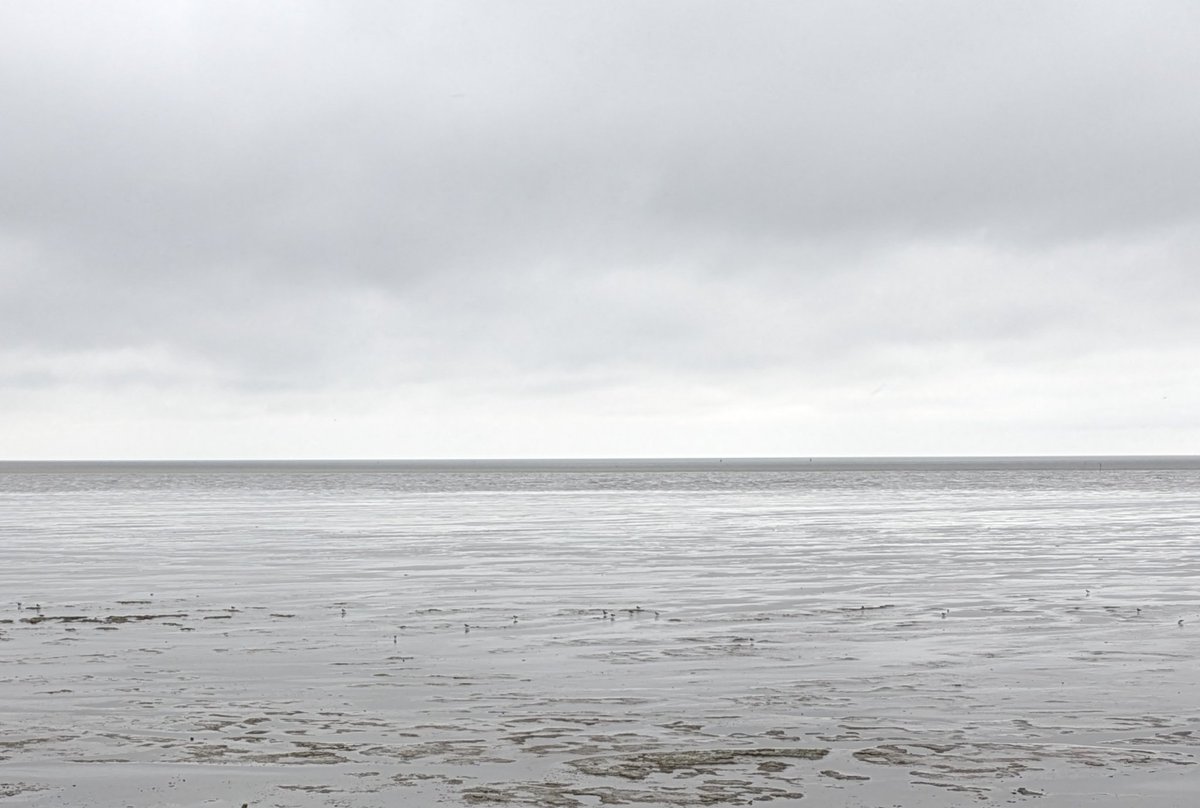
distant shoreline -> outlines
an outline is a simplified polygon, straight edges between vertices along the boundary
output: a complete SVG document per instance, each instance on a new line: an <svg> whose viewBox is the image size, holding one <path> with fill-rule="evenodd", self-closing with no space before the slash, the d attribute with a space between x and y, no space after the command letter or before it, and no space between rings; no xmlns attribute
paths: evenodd
<svg viewBox="0 0 1200 808"><path fill-rule="evenodd" d="M1119 455L1105 456L908 457L714 458L544 459L294 460L108 460L0 461L0 473L430 473L588 473L882 471L1111 471L1200 470L1200 455Z"/></svg>

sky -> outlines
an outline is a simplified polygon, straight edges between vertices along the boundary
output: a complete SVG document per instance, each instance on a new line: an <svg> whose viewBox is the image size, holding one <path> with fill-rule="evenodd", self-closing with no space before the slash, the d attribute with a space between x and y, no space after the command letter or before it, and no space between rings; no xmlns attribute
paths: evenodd
<svg viewBox="0 0 1200 808"><path fill-rule="evenodd" d="M0 3L0 459L671 457L1200 454L1200 5L1193 2L934 2L626 0L60 2Z"/></svg>

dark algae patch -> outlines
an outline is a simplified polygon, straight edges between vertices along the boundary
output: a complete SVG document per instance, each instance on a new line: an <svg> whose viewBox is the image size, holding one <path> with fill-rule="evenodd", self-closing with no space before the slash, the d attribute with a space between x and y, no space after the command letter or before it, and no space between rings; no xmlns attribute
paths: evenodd
<svg viewBox="0 0 1200 808"><path fill-rule="evenodd" d="M540 808L581 808L598 805L691 806L725 805L730 806L750 805L780 799L800 800L804 795L794 789L794 781L770 776L788 768L791 761L820 760L830 752L824 748L769 747L765 748L726 748L635 752L579 758L566 762L580 774L600 778L619 778L630 783L620 786L556 781L493 783L470 786L460 793L468 804L528 805Z"/></svg>
<svg viewBox="0 0 1200 808"><path fill-rule="evenodd" d="M183 618L189 615L182 613L175 613L171 614L153 614L111 615L103 618L84 615L60 615L56 616L46 615L39 615L21 619L22 623L34 625L46 622L77 623L100 623L115 624L175 618Z"/></svg>
<svg viewBox="0 0 1200 808"><path fill-rule="evenodd" d="M829 769L819 772L822 776L837 780L852 781L866 781L870 779L870 776L852 774L840 772L836 770Z"/></svg>
<svg viewBox="0 0 1200 808"><path fill-rule="evenodd" d="M569 761L569 765L584 773L596 776L616 776L634 780L643 780L652 773L672 774L679 771L714 774L713 767L761 760L794 759L819 760L825 757L829 750L822 748L763 748L731 749L730 748L665 752L644 752L625 755L583 758Z"/></svg>

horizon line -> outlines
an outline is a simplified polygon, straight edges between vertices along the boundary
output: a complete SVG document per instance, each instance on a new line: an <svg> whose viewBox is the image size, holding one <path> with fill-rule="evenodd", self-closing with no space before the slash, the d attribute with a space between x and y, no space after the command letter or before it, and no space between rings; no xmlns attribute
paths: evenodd
<svg viewBox="0 0 1200 808"><path fill-rule="evenodd" d="M1200 470L1200 455L913 455L875 456L611 457L473 458L298 458L0 460L0 472L140 471L243 472L503 472L776 471L1000 470Z"/></svg>

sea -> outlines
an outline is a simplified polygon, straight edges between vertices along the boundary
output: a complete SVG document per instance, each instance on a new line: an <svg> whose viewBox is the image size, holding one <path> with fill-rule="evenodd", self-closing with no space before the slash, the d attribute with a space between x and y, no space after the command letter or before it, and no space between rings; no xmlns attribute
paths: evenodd
<svg viewBox="0 0 1200 808"><path fill-rule="evenodd" d="M5 806L171 806L600 805L949 806L977 804L1192 806L1200 795L1200 457L1080 457L1044 458L0 463L0 794Z"/></svg>

